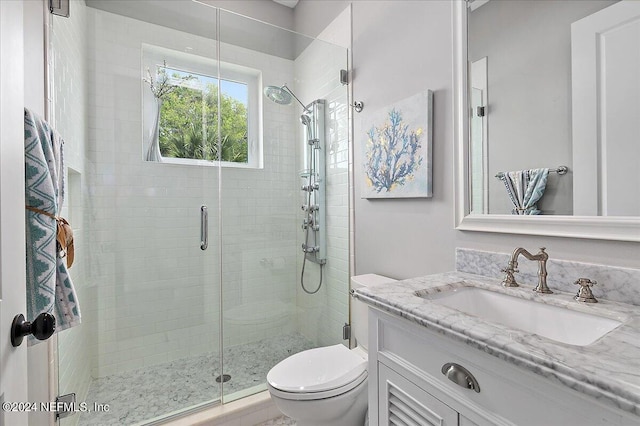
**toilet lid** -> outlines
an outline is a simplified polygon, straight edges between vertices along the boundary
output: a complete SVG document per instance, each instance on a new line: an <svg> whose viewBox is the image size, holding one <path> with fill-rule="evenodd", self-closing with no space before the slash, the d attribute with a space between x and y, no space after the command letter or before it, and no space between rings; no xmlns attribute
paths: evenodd
<svg viewBox="0 0 640 426"><path fill-rule="evenodd" d="M367 367L367 361L341 344L318 348L301 352L291 356L279 363L270 370L267 376L268 383L275 388L287 392L307 393L324 391L342 387L360 377Z"/></svg>

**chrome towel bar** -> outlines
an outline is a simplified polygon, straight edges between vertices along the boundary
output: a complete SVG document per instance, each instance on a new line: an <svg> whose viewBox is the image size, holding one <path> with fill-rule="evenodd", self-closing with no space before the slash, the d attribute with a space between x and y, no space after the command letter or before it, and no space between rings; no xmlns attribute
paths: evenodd
<svg viewBox="0 0 640 426"><path fill-rule="evenodd" d="M551 173L556 173L559 175L564 175L568 173L569 168L566 166L560 166L555 169L549 169L550 174ZM495 175L496 178L501 178L504 174L504 172L500 172Z"/></svg>

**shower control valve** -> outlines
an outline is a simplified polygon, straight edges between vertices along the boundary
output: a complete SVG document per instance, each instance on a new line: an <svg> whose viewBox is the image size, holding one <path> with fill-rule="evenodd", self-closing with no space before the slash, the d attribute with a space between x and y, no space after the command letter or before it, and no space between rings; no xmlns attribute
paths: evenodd
<svg viewBox="0 0 640 426"><path fill-rule="evenodd" d="M308 218L310 219L305 219L303 220L302 229L305 230L309 228L314 231L319 231L320 227L320 226L316 224L313 218Z"/></svg>
<svg viewBox="0 0 640 426"><path fill-rule="evenodd" d="M307 246L306 244L302 244L302 249L303 253L314 253L319 251L319 247L317 246Z"/></svg>
<svg viewBox="0 0 640 426"><path fill-rule="evenodd" d="M316 183L312 185L303 185L301 188L301 190L309 192L311 192L319 189L319 185L320 184Z"/></svg>
<svg viewBox="0 0 640 426"><path fill-rule="evenodd" d="M319 210L319 206L317 205L303 205L302 204L301 209L306 212L311 212Z"/></svg>

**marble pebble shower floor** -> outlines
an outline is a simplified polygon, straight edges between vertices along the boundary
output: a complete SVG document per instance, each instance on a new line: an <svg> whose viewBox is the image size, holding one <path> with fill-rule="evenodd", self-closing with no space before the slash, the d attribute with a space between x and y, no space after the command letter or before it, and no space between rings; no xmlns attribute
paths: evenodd
<svg viewBox="0 0 640 426"><path fill-rule="evenodd" d="M109 404L109 411L102 413L82 413L78 425L84 426L129 425L139 424L159 416L219 398L220 387L215 378L221 374L219 354L210 353L116 374L95 380L91 383L86 401L90 407L95 403ZM232 378L223 384L225 395L264 384L268 370L280 361L293 354L314 347L311 342L298 333L292 333L224 349L224 374L229 374Z"/></svg>

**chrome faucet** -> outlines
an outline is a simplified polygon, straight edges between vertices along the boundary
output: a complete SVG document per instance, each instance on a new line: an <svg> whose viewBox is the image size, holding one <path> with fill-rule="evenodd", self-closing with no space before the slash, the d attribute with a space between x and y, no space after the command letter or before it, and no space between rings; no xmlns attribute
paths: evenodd
<svg viewBox="0 0 640 426"><path fill-rule="evenodd" d="M519 286L513 274L518 271L518 258L521 254L529 260L534 260L538 261L538 285L532 290L536 292L550 294L548 293L554 293L548 288L546 280L547 276L546 263L549 257L544 247L540 248L540 252L535 255L533 255L524 248L519 247L514 250L507 267L501 271L505 273L505 277L502 282L502 285L506 287L517 287Z"/></svg>

